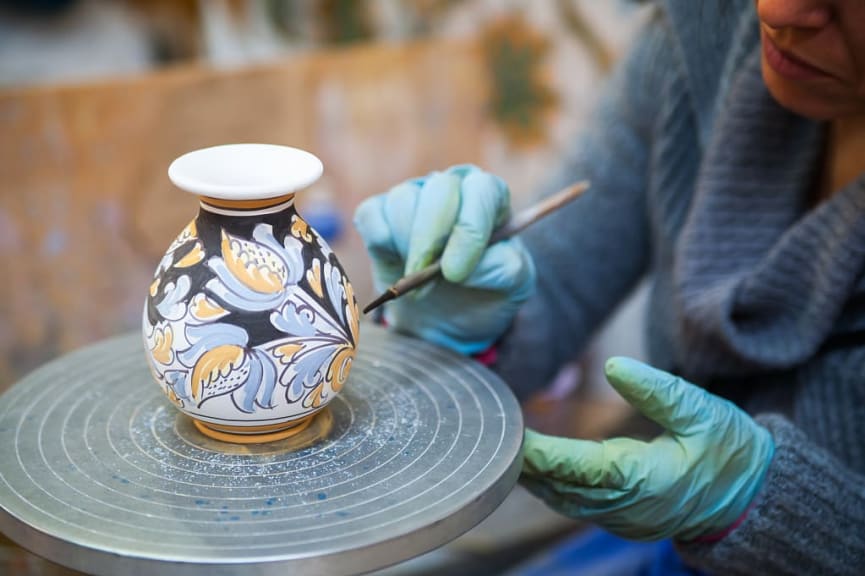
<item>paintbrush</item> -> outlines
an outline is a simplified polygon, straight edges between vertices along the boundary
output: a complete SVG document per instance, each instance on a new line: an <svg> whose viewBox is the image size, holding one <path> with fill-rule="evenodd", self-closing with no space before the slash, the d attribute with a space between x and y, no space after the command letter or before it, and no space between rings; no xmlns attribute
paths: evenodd
<svg viewBox="0 0 865 576"><path fill-rule="evenodd" d="M535 205L517 214L505 224L495 230L489 239L488 246L515 235L527 227L560 208L576 198L589 188L589 181L583 181L572 185L552 195ZM397 281L363 309L364 314L368 313L383 304L428 283L441 275L441 264L439 260L416 272L404 277Z"/></svg>

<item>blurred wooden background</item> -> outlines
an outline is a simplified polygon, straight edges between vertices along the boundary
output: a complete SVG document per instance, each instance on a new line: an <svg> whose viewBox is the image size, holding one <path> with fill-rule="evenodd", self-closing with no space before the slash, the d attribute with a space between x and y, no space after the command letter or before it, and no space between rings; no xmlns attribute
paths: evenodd
<svg viewBox="0 0 865 576"><path fill-rule="evenodd" d="M169 161L188 150L228 142L267 142L298 146L320 155L326 167L322 187L334 197L347 228L335 246L363 302L372 294L366 256L350 225L353 209L364 197L382 191L405 178L457 162L478 162L485 119L487 76L478 43L431 43L398 46L372 45L347 52L317 53L275 64L224 72L194 68L155 73L133 79L69 87L0 91L0 266L7 278L0 286L0 388L41 362L76 347L138 326L146 287L165 248L197 211L197 200L175 188L165 176ZM302 214L307 192L297 198Z"/></svg>

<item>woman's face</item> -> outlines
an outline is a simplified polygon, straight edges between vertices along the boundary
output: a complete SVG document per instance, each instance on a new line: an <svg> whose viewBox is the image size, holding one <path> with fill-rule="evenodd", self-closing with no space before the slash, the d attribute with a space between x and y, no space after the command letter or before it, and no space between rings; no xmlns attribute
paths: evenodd
<svg viewBox="0 0 865 576"><path fill-rule="evenodd" d="M765 83L773 96L784 106L798 114L816 119L828 120L850 115L865 114L865 0L755 0L761 26L762 48L762 71Z"/></svg>

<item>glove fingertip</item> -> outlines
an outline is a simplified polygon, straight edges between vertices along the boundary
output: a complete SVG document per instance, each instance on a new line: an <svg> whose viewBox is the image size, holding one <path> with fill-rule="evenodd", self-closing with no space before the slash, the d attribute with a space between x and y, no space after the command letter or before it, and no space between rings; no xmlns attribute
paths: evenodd
<svg viewBox="0 0 865 576"><path fill-rule="evenodd" d="M679 434L685 434L697 424L711 421L712 416L724 401L717 397L677 376L630 358L618 357L609 359L604 368L609 382L623 398L644 415L670 431Z"/></svg>
<svg viewBox="0 0 865 576"><path fill-rule="evenodd" d="M384 198L380 195L365 198L356 208L353 215L353 223L357 229L360 229L368 223L372 218L379 219L375 216L381 212L381 205Z"/></svg>
<svg viewBox="0 0 865 576"><path fill-rule="evenodd" d="M550 447L554 447L559 439L535 431L527 428L524 433L524 437L522 451L524 464L524 468L528 467L532 474L537 475L545 475L549 473L551 465L551 458Z"/></svg>
<svg viewBox="0 0 865 576"><path fill-rule="evenodd" d="M624 356L612 356L605 363L604 370L608 380L618 391L622 392L640 388L655 387L661 382L670 380L674 376L656 369L638 360Z"/></svg>
<svg viewBox="0 0 865 576"><path fill-rule="evenodd" d="M544 437L544 435L530 428L525 428L524 433L524 445L532 443Z"/></svg>
<svg viewBox="0 0 865 576"><path fill-rule="evenodd" d="M394 242L393 233L384 214L384 198L380 196L373 196L365 200L356 208L353 218L353 225L369 251L392 250Z"/></svg>
<svg viewBox="0 0 865 576"><path fill-rule="evenodd" d="M487 191L488 197L493 203L499 217L509 215L510 211L510 191L506 182L500 177L492 173L479 169L467 174L464 180L464 187Z"/></svg>
<svg viewBox="0 0 865 576"><path fill-rule="evenodd" d="M481 184L485 187L489 187L495 190L500 197L509 200L509 188L506 182L500 177L495 174L486 171L480 168L474 167L475 169L466 174L465 180L469 181L473 181Z"/></svg>
<svg viewBox="0 0 865 576"><path fill-rule="evenodd" d="M607 359L604 366L604 370L607 377L619 380L622 379L623 372L627 371L627 367L630 363L630 358L623 356L612 356Z"/></svg>

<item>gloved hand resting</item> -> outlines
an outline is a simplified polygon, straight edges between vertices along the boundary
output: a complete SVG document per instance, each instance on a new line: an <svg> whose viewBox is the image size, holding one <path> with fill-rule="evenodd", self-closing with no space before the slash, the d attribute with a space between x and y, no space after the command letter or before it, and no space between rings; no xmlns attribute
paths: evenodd
<svg viewBox="0 0 865 576"><path fill-rule="evenodd" d="M510 211L509 190L502 180L473 166L463 165L397 185L387 193L366 199L356 210L354 222L371 256L376 289L382 291L402 277L422 269L441 257L442 279L385 305L385 320L393 327L465 354L472 354L488 348L506 330L520 305L530 296L534 288L535 270L530 256L518 239L512 238L487 247L487 243L492 231L508 219Z"/></svg>
<svg viewBox="0 0 865 576"><path fill-rule="evenodd" d="M651 540L672 537L688 540L720 532L733 524L747 509L760 488L774 452L774 442L770 433L733 404L681 379L631 359L619 357L610 359L605 368L608 380L625 399L645 415L665 428L666 432L648 443L627 438L617 438L598 442L545 436L532 431L526 431L522 483L553 508L571 517L594 522L623 537L639 540Z"/></svg>

